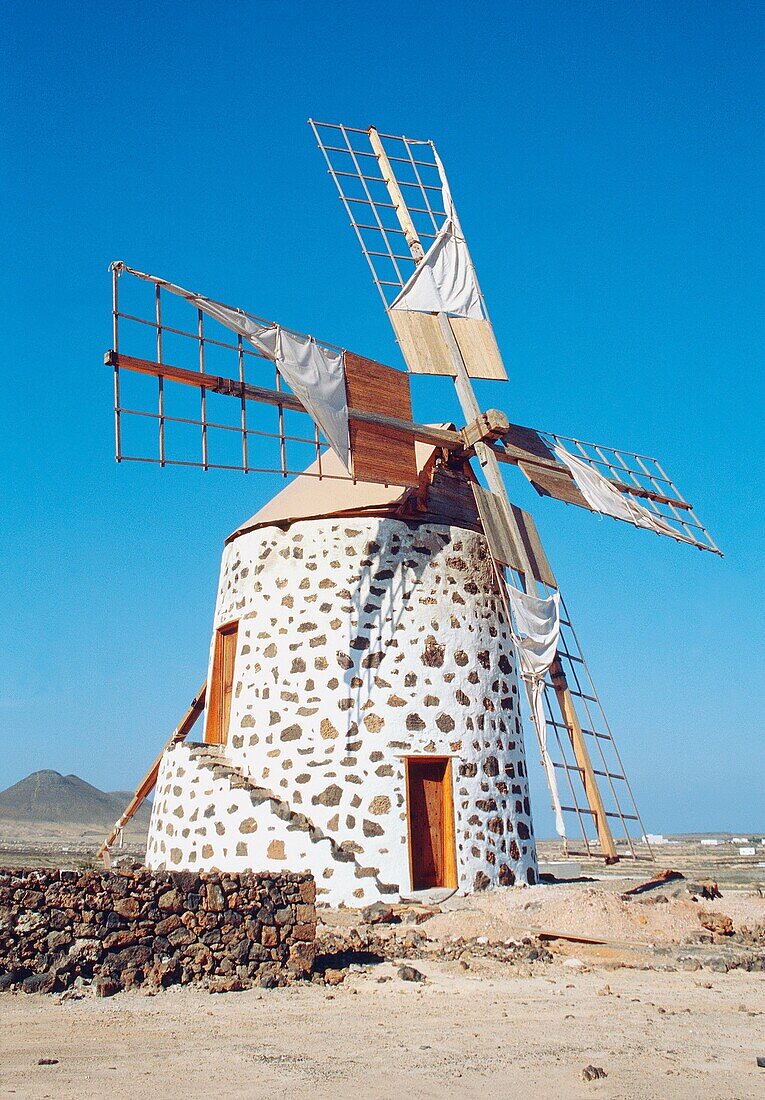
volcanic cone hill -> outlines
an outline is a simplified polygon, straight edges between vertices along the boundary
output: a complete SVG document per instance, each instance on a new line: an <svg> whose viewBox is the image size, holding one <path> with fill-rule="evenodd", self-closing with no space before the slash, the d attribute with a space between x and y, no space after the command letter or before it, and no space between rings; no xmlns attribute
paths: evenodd
<svg viewBox="0 0 765 1100"><path fill-rule="evenodd" d="M54 770L42 770L33 773L0 793L0 820L63 825L99 825L107 828L118 818L125 808L131 796L129 792L103 792L75 775L63 776ZM135 825L147 825L150 813L150 803L144 803L136 816Z"/></svg>

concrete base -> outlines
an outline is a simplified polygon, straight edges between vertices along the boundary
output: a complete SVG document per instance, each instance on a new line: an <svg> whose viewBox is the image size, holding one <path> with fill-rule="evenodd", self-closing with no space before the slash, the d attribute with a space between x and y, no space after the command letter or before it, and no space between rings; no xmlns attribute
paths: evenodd
<svg viewBox="0 0 765 1100"><path fill-rule="evenodd" d="M540 877L546 875L553 876L556 880L565 881L574 880L580 878L582 874L582 868L578 862L568 861L560 861L539 863L538 868Z"/></svg>

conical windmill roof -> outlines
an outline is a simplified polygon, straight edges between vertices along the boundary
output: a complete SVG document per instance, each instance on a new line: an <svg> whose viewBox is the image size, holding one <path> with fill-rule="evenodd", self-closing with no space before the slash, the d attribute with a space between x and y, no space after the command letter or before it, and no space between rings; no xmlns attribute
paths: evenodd
<svg viewBox="0 0 765 1100"><path fill-rule="evenodd" d="M398 514L403 518L455 524L473 529L481 529L467 475L437 468L434 460L439 449L434 445L416 442L416 460L421 479L420 489L349 480L345 469L333 452L329 451L320 458L323 477L318 478L318 461L314 462L233 533L227 541L254 530L269 526L284 526L296 521L346 515L375 515Z"/></svg>

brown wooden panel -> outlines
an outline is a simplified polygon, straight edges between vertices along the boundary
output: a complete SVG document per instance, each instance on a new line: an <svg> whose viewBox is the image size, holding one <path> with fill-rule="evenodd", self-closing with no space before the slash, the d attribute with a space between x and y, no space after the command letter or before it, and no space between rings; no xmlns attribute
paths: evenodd
<svg viewBox="0 0 765 1100"><path fill-rule="evenodd" d="M361 422L352 419L349 426L350 442L354 476L361 481L407 486L419 484L414 438L411 434L392 427ZM410 385L407 374L350 352L345 352L346 388L349 408L410 420L412 416Z"/></svg>
<svg viewBox="0 0 765 1100"><path fill-rule="evenodd" d="M485 319L450 317L449 322L458 345L466 368L470 377L498 380L507 380L507 374L497 344L491 322Z"/></svg>
<svg viewBox="0 0 765 1100"><path fill-rule="evenodd" d="M392 309L388 313L403 355L411 373L454 376L455 372L441 333L437 316L432 314Z"/></svg>
<svg viewBox="0 0 765 1100"><path fill-rule="evenodd" d="M434 522L451 524L473 530L481 530L480 518L470 483L463 474L441 468L435 472L432 483L428 488L424 512L419 512L419 517L424 520L432 519Z"/></svg>
<svg viewBox="0 0 765 1100"><path fill-rule="evenodd" d="M438 887L456 887L456 861L454 843L454 825L451 783L451 761L447 758L421 758L411 757L406 760L410 856L412 888L416 890Z"/></svg>
<svg viewBox="0 0 765 1100"><path fill-rule="evenodd" d="M493 557L502 564L522 572L524 571L524 563L515 543L505 510L507 506L503 498L474 484L472 488L484 531Z"/></svg>
<svg viewBox="0 0 765 1100"><path fill-rule="evenodd" d="M205 731L205 742L211 744L223 744L227 743L238 633L238 622L234 622L218 629L216 633L210 689L207 721Z"/></svg>
<svg viewBox="0 0 765 1100"><path fill-rule="evenodd" d="M511 503L510 508L516 522L518 530L535 578L539 582L557 589L557 583L543 547L534 521L531 515Z"/></svg>
<svg viewBox="0 0 765 1100"><path fill-rule="evenodd" d="M515 424L510 423L501 441L507 454L520 460L529 457L537 458L553 464L558 464L557 459L537 431Z"/></svg>
<svg viewBox="0 0 765 1100"><path fill-rule="evenodd" d="M551 497L592 510L576 485L571 474L562 466L557 468L527 463L520 461L519 467L540 495Z"/></svg>

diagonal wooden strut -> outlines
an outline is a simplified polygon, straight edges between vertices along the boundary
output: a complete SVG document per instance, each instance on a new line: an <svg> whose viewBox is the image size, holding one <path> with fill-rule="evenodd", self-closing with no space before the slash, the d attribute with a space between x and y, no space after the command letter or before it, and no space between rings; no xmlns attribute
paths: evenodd
<svg viewBox="0 0 765 1100"><path fill-rule="evenodd" d="M102 858L108 867L109 851L114 842L155 786L164 753L168 749L185 739L204 710L206 697L207 681L205 680L174 731L142 780L124 811L96 853L97 858Z"/></svg>
<svg viewBox="0 0 765 1100"><path fill-rule="evenodd" d="M592 813L602 851L608 863L616 862L619 858L597 784L592 764L562 665L557 657L553 666L553 683L577 763L582 770L585 793ZM523 565L522 577L525 591L533 596L539 593L524 542L511 506L496 454L485 442L476 441L475 450L490 489L505 500L509 522ZM443 349L454 370L454 383L465 420L472 422L482 414L459 347L453 333L446 313L438 313L438 326L443 342ZM369 133L371 143L395 208L395 212L416 263L422 262L422 251L414 224L398 187L392 188L390 182L394 177L392 167L375 128L370 128Z"/></svg>

